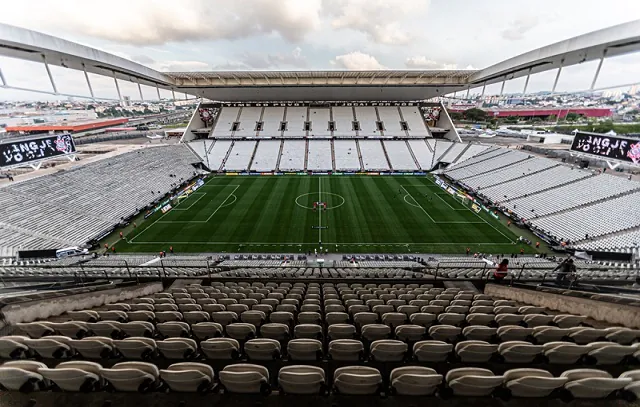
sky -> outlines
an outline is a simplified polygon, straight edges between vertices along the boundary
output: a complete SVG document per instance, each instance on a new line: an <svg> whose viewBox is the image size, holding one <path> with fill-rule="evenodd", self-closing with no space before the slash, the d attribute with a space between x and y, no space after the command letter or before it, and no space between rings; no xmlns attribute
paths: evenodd
<svg viewBox="0 0 640 407"><path fill-rule="evenodd" d="M134 0L89 1L85 0L23 0L3 3L0 22L38 31L106 51L161 71L238 70L312 70L338 69L359 70L388 69L480 69L514 56L564 39L640 18L640 1L630 0L548 0L529 1L501 0ZM44 67L40 64L0 57L0 66L9 85L47 90L51 89ZM640 53L606 60L597 87L640 82ZM582 90L589 87L597 61L565 69L558 85L558 91ZM59 92L80 95L89 95L83 74L54 66L52 70ZM91 77L96 96L116 98L117 94L111 78ZM0 100L51 99L57 97L0 89ZM555 74L544 73L531 77L529 91L550 90ZM137 85L122 83L121 92L138 100ZM507 82L505 93L522 90L524 79ZM146 99L156 98L155 89L146 89L142 92ZM486 90L499 93L499 84Z"/></svg>

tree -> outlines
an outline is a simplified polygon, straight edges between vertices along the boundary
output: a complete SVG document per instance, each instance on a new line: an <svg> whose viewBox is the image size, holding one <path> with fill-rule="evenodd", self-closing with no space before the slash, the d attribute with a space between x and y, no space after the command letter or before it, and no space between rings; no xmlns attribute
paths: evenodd
<svg viewBox="0 0 640 407"><path fill-rule="evenodd" d="M548 121L553 122L557 121L557 116L555 115L551 115L549 116L548 117Z"/></svg>
<svg viewBox="0 0 640 407"><path fill-rule="evenodd" d="M574 122L580 119L581 117L582 116L576 113L571 112L566 115L566 121L570 122Z"/></svg>
<svg viewBox="0 0 640 407"><path fill-rule="evenodd" d="M457 121L459 121L463 119L464 117L462 113L458 112L451 112L450 115L451 119Z"/></svg>
<svg viewBox="0 0 640 407"><path fill-rule="evenodd" d="M505 123L511 124L515 124L518 123L520 118L517 116L509 116L505 118Z"/></svg>
<svg viewBox="0 0 640 407"><path fill-rule="evenodd" d="M475 108L470 108L472 109L465 110L463 114L464 114L464 116L467 120L476 121L485 121L487 118L487 112L481 109Z"/></svg>

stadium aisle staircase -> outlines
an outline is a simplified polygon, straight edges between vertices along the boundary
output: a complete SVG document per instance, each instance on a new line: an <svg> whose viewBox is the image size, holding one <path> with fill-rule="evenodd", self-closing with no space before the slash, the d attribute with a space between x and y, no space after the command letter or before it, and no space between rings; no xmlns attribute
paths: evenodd
<svg viewBox="0 0 640 407"><path fill-rule="evenodd" d="M359 141L360 140L356 139L356 144L358 156L360 164L361 171L364 171L364 164L360 147Z"/></svg>
<svg viewBox="0 0 640 407"><path fill-rule="evenodd" d="M406 145L416 165L419 170L423 170L422 169L410 145L408 140L405 140Z"/></svg>
<svg viewBox="0 0 640 407"><path fill-rule="evenodd" d="M235 143L235 139L234 141L233 139L226 154L225 155L224 159L223 159L219 168L217 169L220 171L222 171L226 163L226 162L230 155Z"/></svg>
<svg viewBox="0 0 640 407"><path fill-rule="evenodd" d="M309 140L307 139L305 139L305 147L304 166L304 170L307 170L308 166L308 162L309 144Z"/></svg>
<svg viewBox="0 0 640 407"><path fill-rule="evenodd" d="M333 171L336 171L335 151L334 139L332 139L330 140L331 146L331 153L332 167Z"/></svg>
<svg viewBox="0 0 640 407"><path fill-rule="evenodd" d="M280 164L282 156L284 145L284 138L282 141L281 139L280 146L277 161L275 170L278 171L280 170Z"/></svg>
<svg viewBox="0 0 640 407"><path fill-rule="evenodd" d="M384 140L380 140L380 143L382 147L385 157L390 169L393 171L393 167L389 158L389 156L387 152L386 147L383 141Z"/></svg>
<svg viewBox="0 0 640 407"><path fill-rule="evenodd" d="M260 142L260 140L258 140L255 145L251 157L249 161L249 165L248 166L247 171L251 171L251 168L253 164Z"/></svg>

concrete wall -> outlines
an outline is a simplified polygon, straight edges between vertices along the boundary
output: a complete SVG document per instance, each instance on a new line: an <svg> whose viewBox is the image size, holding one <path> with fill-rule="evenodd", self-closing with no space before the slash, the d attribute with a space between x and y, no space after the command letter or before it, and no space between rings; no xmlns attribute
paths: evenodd
<svg viewBox="0 0 640 407"><path fill-rule="evenodd" d="M159 282L139 285L134 287L118 288L66 296L50 299L42 300L38 300L17 304L8 305L1 310L6 323L12 325L21 322L28 322L60 315L68 311L87 309L149 295L159 292L163 290L163 285Z"/></svg>
<svg viewBox="0 0 640 407"><path fill-rule="evenodd" d="M488 284L485 288L485 294L489 295L495 298L506 299L537 306L541 306L553 310L571 314L584 315L595 320L612 324L631 328L640 329L640 307L611 303L544 292L526 289L515 288L502 285Z"/></svg>

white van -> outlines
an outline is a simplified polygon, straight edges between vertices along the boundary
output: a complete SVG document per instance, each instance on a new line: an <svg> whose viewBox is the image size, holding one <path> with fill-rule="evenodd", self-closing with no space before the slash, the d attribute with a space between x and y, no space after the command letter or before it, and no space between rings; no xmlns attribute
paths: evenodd
<svg viewBox="0 0 640 407"><path fill-rule="evenodd" d="M56 257L59 258L63 258L67 257L80 255L84 255L88 254L88 249L83 249L77 246L72 246L74 247L71 247L60 249L56 251Z"/></svg>

